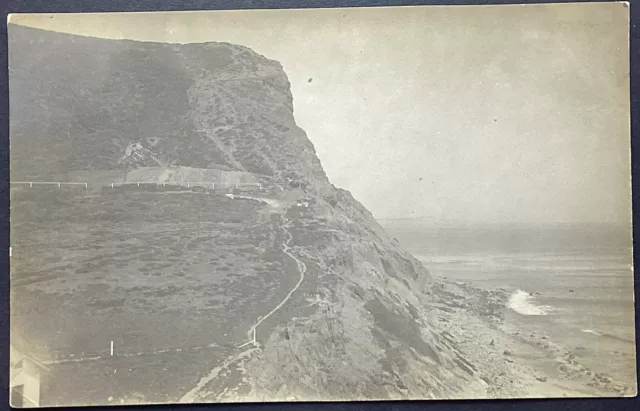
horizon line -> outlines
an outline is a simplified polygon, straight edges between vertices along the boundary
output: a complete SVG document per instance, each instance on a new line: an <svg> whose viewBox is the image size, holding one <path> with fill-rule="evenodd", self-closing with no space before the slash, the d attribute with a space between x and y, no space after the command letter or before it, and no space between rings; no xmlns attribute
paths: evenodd
<svg viewBox="0 0 640 411"><path fill-rule="evenodd" d="M503 224L539 225L549 225L553 224L558 225L566 225L573 224L577 225L581 224L585 225L589 224L594 225L627 225L627 223L619 221L499 221L481 220L477 221L461 220L440 220L427 217L374 217L376 221L405 221L426 222L436 224L463 224L467 225L488 224L494 225ZM632 225L631 219L628 223Z"/></svg>

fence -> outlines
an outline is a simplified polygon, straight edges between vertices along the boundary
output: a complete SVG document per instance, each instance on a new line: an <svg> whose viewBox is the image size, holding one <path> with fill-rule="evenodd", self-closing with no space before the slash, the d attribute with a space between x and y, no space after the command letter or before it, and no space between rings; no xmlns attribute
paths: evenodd
<svg viewBox="0 0 640 411"><path fill-rule="evenodd" d="M202 187L214 189L220 188L223 189L235 188L254 187L261 189L263 184L259 183L237 183L215 182L203 182L181 181L166 182L148 181L137 181L133 182L113 182L105 184L103 183L91 183L92 186L107 187L115 188L115 187L127 185L135 185L139 186L144 185L169 186L186 186L187 188L194 187ZM60 188L63 186L81 186L88 190L90 183L88 182L57 182L35 181L11 181L9 185L28 185L30 189L38 185L52 185Z"/></svg>
<svg viewBox="0 0 640 411"><path fill-rule="evenodd" d="M11 181L9 185L29 185L30 189L35 185L53 185L59 188L63 185L79 185L84 186L85 189L88 189L88 182L53 182L31 181Z"/></svg>

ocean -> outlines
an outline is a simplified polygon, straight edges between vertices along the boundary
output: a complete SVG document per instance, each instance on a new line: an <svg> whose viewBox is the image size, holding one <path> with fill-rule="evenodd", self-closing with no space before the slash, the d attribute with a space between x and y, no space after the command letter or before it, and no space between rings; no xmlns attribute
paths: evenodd
<svg viewBox="0 0 640 411"><path fill-rule="evenodd" d="M635 379L635 342L632 249L629 229L605 225L565 225L552 227L544 226L509 226L473 228L436 227L407 220L380 220L384 228L429 269L433 276L466 282L483 289L506 289L510 294L506 319L510 326L535 333L547 335L549 339L579 353L583 364L620 380L631 381Z"/></svg>

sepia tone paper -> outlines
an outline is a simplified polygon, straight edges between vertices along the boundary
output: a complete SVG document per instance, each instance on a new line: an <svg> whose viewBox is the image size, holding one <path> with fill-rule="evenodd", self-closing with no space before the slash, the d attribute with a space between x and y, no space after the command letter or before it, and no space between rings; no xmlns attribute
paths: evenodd
<svg viewBox="0 0 640 411"><path fill-rule="evenodd" d="M629 16L627 3L570 4L81 14L14 14L8 17L11 143L11 404L17 407L213 402L634 396L637 391L631 229L629 98Z"/></svg>

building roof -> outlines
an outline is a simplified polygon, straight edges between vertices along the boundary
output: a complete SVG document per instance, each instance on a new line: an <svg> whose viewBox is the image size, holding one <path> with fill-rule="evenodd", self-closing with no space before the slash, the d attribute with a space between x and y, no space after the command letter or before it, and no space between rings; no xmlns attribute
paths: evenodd
<svg viewBox="0 0 640 411"><path fill-rule="evenodd" d="M47 366L38 360L27 355L17 353L16 357L12 357L10 362L12 363L12 367L19 367L21 362L25 361L25 360L30 362L37 366L38 367L46 371L47 371L51 370Z"/></svg>

